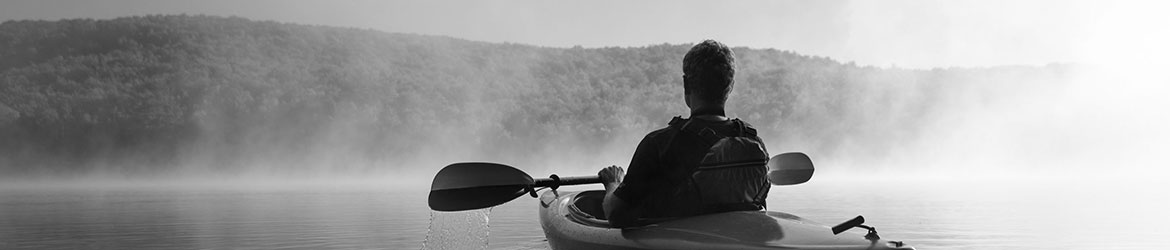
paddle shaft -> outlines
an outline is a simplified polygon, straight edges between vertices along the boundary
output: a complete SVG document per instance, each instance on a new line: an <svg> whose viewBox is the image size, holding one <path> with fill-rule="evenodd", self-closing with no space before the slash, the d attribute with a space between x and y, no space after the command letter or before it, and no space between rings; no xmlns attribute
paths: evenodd
<svg viewBox="0 0 1170 250"><path fill-rule="evenodd" d="M536 179L534 185L536 187L549 187L558 186L575 185L592 184L601 183L601 180L599 176L578 176L574 177L557 177Z"/></svg>

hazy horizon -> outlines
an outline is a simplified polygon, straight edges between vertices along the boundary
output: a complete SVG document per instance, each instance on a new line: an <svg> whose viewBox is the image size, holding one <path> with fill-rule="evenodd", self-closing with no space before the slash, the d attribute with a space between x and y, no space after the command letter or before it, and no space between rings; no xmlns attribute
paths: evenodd
<svg viewBox="0 0 1170 250"><path fill-rule="evenodd" d="M1168 38L1158 24L1166 18L1149 7L1131 2L1107 3L1086 1L994 2L950 2L916 1L874 2L855 1L742 3L708 6L693 2L638 2L630 10L607 12L604 4L563 5L523 2L489 6L456 6L451 2L352 2L337 4L322 1L229 3L223 2L112 1L15 1L0 3L0 21L32 19L92 18L105 19L122 16L178 13L244 17L252 20L373 29L380 31L445 36L474 41L529 44L565 48L581 45L589 48L693 43L711 37L735 47L771 48L883 68L909 68L990 67L1004 65L1040 65L1069 62L1092 66L1092 72L1080 72L1062 88L1027 92L1022 95L1008 91L952 97L963 102L944 107L948 114L926 122L920 138L904 141L882 162L866 162L885 166L888 176L910 175L925 178L969 177L990 178L1006 174L1040 177L1055 174L1088 178L1100 175L1151 179L1168 173L1156 168L1168 162L1158 157L1167 148L1170 135L1163 129L1170 126L1166 112L1169 77L1159 73L1166 65ZM843 174L854 162L832 159L819 166L824 174ZM455 160L434 159L413 170L412 176L424 176ZM622 150L606 153L613 165L624 165L628 159ZM690 17L708 10L723 21L709 23ZM557 174L590 174L585 167L572 167ZM242 175L262 177L273 173L259 171ZM205 174L215 179L218 173L180 173L176 176ZM1101 175L1101 168L1121 170ZM571 156L567 159L586 159L592 156ZM367 176L371 174L359 172L341 174ZM123 178L112 173L110 179ZM530 173L539 177L549 173Z"/></svg>

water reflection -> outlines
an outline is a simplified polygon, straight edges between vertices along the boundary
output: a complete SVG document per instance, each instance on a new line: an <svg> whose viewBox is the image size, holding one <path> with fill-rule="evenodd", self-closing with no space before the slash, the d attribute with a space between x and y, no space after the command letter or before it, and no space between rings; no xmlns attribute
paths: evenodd
<svg viewBox="0 0 1170 250"><path fill-rule="evenodd" d="M148 188L0 189L0 249L418 249L426 238L431 212L426 205L426 191L384 188L320 189L316 188L248 189ZM834 182L815 179L807 184L774 188L768 199L770 210L786 212L823 224L833 224L864 214L868 225L877 226L883 239L902 240L920 249L1170 249L1170 227L1170 203L1163 193L1170 185L1159 183L1084 181L1046 182ZM538 200L522 198L491 209L487 249L548 249L537 216ZM486 211L479 221L471 220L469 226L488 221Z"/></svg>
<svg viewBox="0 0 1170 250"><path fill-rule="evenodd" d="M420 204L401 201L416 198L408 195L368 190L358 192L348 191L315 192L299 190L267 191L129 190L104 190L0 191L0 223L0 248L7 249L251 249L339 249L372 248L392 249L417 248L426 224L426 209L413 207Z"/></svg>

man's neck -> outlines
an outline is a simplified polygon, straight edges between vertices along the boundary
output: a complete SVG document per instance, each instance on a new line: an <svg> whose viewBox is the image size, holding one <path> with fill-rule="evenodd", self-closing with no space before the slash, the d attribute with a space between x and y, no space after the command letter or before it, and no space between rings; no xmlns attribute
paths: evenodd
<svg viewBox="0 0 1170 250"><path fill-rule="evenodd" d="M711 121L724 121L728 120L723 109L693 109L690 118L695 119L699 119Z"/></svg>
<svg viewBox="0 0 1170 250"><path fill-rule="evenodd" d="M725 116L719 115L692 115L690 118L694 119L698 119L710 121L715 121L719 122L726 121L729 119Z"/></svg>

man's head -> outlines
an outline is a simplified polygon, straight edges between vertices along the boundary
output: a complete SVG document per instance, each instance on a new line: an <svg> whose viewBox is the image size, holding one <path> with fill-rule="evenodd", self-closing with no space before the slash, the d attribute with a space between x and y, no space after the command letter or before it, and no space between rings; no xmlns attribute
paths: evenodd
<svg viewBox="0 0 1170 250"><path fill-rule="evenodd" d="M689 106L693 109L701 109L705 107L696 107L694 101L698 101L705 106L716 106L721 110L734 84L734 74L736 69L733 52L725 45L713 40L707 40L693 46L683 59L684 89L687 96Z"/></svg>

